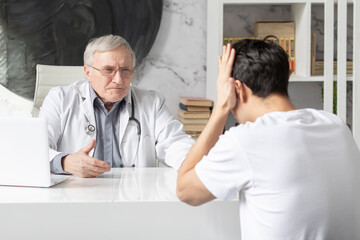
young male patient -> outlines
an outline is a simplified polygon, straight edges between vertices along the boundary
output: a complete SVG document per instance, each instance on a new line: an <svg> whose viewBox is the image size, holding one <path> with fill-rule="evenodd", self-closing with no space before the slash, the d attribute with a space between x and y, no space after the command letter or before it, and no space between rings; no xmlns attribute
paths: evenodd
<svg viewBox="0 0 360 240"><path fill-rule="evenodd" d="M247 40L236 43L233 47L229 45L223 47L223 53L219 60L218 91L217 102L208 124L195 144L191 149L178 172L177 193L179 199L191 205L199 205L216 198L228 200L234 198L239 192L240 198L240 216L242 240L267 239L279 240L286 239L350 239L360 239L357 229L359 225L359 190L360 154L349 129L336 115L323 111L311 109L296 109L289 99L288 92L289 66L287 53L277 45L258 40ZM240 124L221 135L228 115L231 110Z"/></svg>

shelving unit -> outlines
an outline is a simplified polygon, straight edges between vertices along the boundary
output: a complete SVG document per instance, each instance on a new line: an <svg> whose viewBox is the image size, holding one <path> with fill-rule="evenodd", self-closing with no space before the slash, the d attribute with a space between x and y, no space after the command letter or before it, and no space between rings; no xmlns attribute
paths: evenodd
<svg viewBox="0 0 360 240"><path fill-rule="evenodd" d="M207 76L206 93L207 97L216 101L216 80L218 72L217 59L221 52L223 40L223 34L224 6L229 5L266 5L285 5L291 7L291 20L295 21L295 75L290 77L290 82L323 82L324 90L324 110L333 112L333 82L337 81L337 113L346 123L346 114L347 98L346 91L347 81L351 81L353 90L352 101L352 129L354 137L360 148L360 51L359 47L360 37L360 31L355 31L360 25L360 5L359 1L333 0L271 0L208 0L207 33ZM324 76L311 76L311 9L313 4L324 4ZM353 75L346 75L346 44L342 44L346 41L347 33L346 10L349 3L353 4ZM337 53L338 58L337 77L333 74L334 44L334 13L335 5L337 5L338 25L337 40L338 38ZM260 15L258 20L262 20Z"/></svg>

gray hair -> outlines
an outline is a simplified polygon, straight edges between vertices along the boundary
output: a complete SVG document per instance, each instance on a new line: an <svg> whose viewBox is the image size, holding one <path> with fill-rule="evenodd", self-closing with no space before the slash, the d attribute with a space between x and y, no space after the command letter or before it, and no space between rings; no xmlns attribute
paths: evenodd
<svg viewBox="0 0 360 240"><path fill-rule="evenodd" d="M109 51L121 46L128 50L132 57L133 63L133 67L135 67L136 59L136 57L131 47L127 41L123 38L117 35L113 35L109 34L111 35L105 35L101 37L91 39L86 48L84 52L84 64L87 65L92 65L93 60L93 56L95 52L104 52Z"/></svg>

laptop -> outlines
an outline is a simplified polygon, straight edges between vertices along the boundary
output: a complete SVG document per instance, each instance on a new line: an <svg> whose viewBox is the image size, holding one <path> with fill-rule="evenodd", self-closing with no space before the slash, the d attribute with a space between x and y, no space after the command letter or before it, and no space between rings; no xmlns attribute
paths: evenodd
<svg viewBox="0 0 360 240"><path fill-rule="evenodd" d="M54 175L50 173L49 151L47 125L46 120L39 118L16 118L0 117L0 185L39 187L49 187L66 180L70 176L62 175Z"/></svg>

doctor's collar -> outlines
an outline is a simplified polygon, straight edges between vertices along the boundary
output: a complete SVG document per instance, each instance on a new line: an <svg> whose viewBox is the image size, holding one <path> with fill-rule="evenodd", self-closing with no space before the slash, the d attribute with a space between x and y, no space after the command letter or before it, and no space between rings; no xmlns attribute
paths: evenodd
<svg viewBox="0 0 360 240"><path fill-rule="evenodd" d="M132 86L130 84L129 88L128 93L124 98L126 105L128 104L132 104L131 99L132 90Z"/></svg>
<svg viewBox="0 0 360 240"><path fill-rule="evenodd" d="M95 99L98 98L98 97L91 85L92 84L89 84L90 96L91 103L94 104Z"/></svg>

